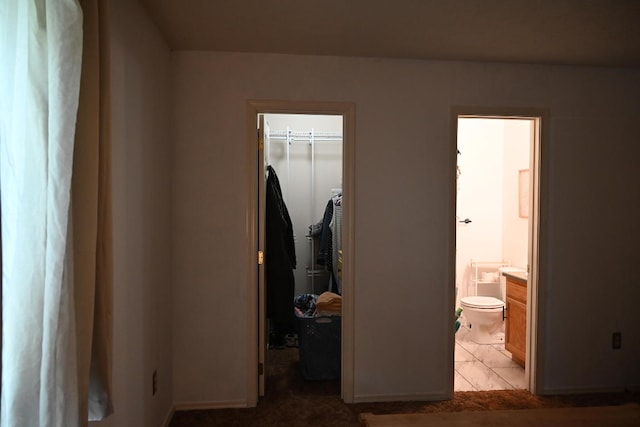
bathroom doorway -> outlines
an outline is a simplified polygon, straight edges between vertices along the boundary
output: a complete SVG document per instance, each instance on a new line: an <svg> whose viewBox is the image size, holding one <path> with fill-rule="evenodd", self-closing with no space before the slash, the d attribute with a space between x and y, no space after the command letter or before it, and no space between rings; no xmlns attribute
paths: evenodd
<svg viewBox="0 0 640 427"><path fill-rule="evenodd" d="M537 189L540 116L475 115L457 114L456 119L456 230L455 306L457 315L454 356L454 391L471 391L532 389L532 375L535 365L532 348L535 344L535 317L531 307L535 307L535 284L529 272L537 268ZM526 294L530 297L515 301L511 293L517 279L519 297ZM507 278L511 292L507 291Z"/></svg>

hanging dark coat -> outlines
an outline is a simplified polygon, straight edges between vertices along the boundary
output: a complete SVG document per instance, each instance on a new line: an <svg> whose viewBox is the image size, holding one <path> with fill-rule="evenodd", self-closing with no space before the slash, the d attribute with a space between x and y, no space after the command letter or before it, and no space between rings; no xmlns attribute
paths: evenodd
<svg viewBox="0 0 640 427"><path fill-rule="evenodd" d="M278 178L273 168L268 166L268 176L266 184L265 243L267 310L267 316L278 321L289 321L293 319L293 303L295 284L293 270L296 266L295 246L293 232L293 225L283 198Z"/></svg>

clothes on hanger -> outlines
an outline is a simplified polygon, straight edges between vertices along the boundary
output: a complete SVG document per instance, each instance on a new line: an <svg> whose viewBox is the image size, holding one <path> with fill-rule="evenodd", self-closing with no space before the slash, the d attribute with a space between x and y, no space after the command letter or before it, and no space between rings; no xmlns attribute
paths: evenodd
<svg viewBox="0 0 640 427"><path fill-rule="evenodd" d="M329 290L339 294L341 293L341 262L342 238L341 234L342 226L342 194L332 197L328 202L323 217L320 235L320 244L318 254L316 261L318 265L324 265L326 270L330 272L329 285Z"/></svg>
<svg viewBox="0 0 640 427"><path fill-rule="evenodd" d="M292 222L282 195L280 184L276 173L272 166L267 167L268 176L266 184L265 217L265 250L266 262L265 269L267 308L267 316L272 322L272 332L270 339L274 347L284 347L284 336L294 330L294 319L293 300L295 288L295 280L293 271L296 267L295 247Z"/></svg>

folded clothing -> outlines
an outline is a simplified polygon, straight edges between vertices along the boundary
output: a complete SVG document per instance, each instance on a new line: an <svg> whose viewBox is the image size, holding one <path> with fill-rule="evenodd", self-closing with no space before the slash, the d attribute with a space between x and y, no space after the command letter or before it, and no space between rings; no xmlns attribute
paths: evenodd
<svg viewBox="0 0 640 427"><path fill-rule="evenodd" d="M318 313L333 313L331 314L341 313L342 303L342 297L336 293L330 292L324 292L317 297L316 304L316 308Z"/></svg>

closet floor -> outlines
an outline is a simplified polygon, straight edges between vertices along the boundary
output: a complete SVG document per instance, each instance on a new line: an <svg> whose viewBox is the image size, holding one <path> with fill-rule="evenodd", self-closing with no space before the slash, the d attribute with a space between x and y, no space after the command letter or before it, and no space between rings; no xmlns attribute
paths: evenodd
<svg viewBox="0 0 640 427"><path fill-rule="evenodd" d="M270 398L285 398L289 396L296 397L297 399L310 398L317 396L340 396L341 380L325 381L310 381L303 379L300 369L299 354L298 348L292 347L288 347L280 350L272 349L268 350L267 355L267 374L265 384L265 394Z"/></svg>

